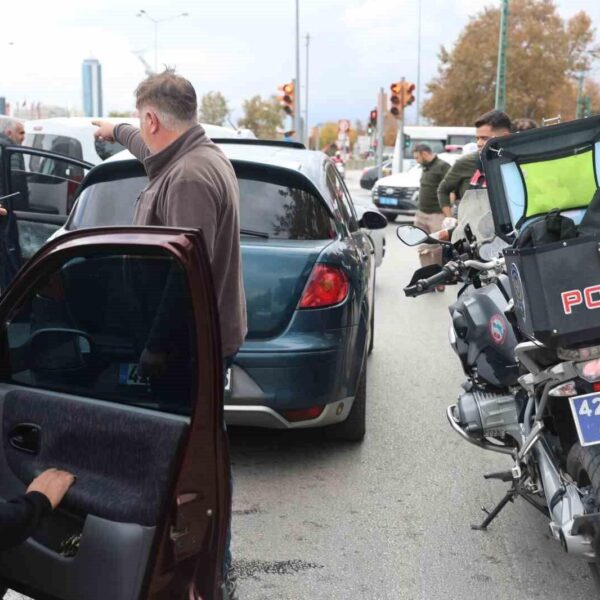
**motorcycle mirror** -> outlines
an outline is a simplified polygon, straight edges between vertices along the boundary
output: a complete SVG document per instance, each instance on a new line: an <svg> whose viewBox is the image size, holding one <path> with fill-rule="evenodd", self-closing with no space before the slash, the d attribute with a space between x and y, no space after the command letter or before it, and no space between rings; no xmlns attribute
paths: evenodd
<svg viewBox="0 0 600 600"><path fill-rule="evenodd" d="M432 240L428 233L421 229L412 225L402 225L397 228L397 237L405 244L409 246L414 246L432 241L437 242L437 240Z"/></svg>

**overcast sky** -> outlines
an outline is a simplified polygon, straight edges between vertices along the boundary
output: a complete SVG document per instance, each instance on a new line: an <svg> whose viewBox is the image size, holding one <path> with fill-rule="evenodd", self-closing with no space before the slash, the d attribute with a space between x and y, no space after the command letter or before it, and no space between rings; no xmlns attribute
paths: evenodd
<svg viewBox="0 0 600 600"><path fill-rule="evenodd" d="M154 0L102 0L82 3L69 0L30 0L26 2L3 2L0 41L0 93L11 102L38 102L82 108L81 62L92 56L102 62L105 110L129 110L133 105L132 92L137 82L145 76L143 66L132 52L144 50L147 61L154 64L154 26L150 21L135 16L141 7L158 20L188 11L189 17L159 24L158 63L172 65L193 82L199 95L214 89L224 93L237 118L243 100L257 93L266 96L295 75L295 0ZM309 124L344 118L365 120L375 104L377 90L402 77L417 82L418 0L300 0L300 25L302 40L302 76L304 80L305 35L310 32ZM470 16L486 5L499 5L501 0L451 0L445 3L424 0L423 4L422 51L422 87L436 72L439 45L451 46ZM596 28L600 29L600 0L558 0L563 17L583 9L592 16ZM414 107L407 119L414 118Z"/></svg>

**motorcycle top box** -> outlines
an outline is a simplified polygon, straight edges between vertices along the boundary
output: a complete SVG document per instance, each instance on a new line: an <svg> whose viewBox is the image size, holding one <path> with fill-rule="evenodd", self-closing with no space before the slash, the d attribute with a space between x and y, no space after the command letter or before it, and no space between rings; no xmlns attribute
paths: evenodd
<svg viewBox="0 0 600 600"><path fill-rule="evenodd" d="M558 211L579 224L600 186L600 115L555 126L532 130L490 140L482 154L496 234L509 243L517 241L517 246L504 251L519 327L524 334L554 348L583 343L600 338L600 228L580 230L578 236L549 243L531 243L522 248L519 243L533 222L538 222L551 212Z"/></svg>

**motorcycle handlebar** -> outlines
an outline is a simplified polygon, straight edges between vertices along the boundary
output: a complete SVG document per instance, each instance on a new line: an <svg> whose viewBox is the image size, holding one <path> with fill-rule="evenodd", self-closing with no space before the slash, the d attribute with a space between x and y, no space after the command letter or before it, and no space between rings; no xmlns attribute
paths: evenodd
<svg viewBox="0 0 600 600"><path fill-rule="evenodd" d="M428 278L417 281L414 285L408 286L404 288L405 295L409 297L415 297L428 292L434 286L448 283L453 278L454 270L445 265L440 272Z"/></svg>

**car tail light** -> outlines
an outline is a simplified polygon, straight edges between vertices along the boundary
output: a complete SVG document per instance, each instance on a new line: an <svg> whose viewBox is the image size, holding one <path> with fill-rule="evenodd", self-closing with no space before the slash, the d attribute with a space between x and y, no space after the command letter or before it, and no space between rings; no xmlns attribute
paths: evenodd
<svg viewBox="0 0 600 600"><path fill-rule="evenodd" d="M299 309L320 308L336 305L340 303L347 297L349 290L349 281L347 276L343 270L337 267L323 264L317 264L313 270L303 292L299 305Z"/></svg>
<svg viewBox="0 0 600 600"><path fill-rule="evenodd" d="M324 409L324 406L315 406L310 408L295 410L283 411L282 414L288 421L293 422L297 422L301 421L310 420L317 418L321 415Z"/></svg>
<svg viewBox="0 0 600 600"><path fill-rule="evenodd" d="M597 383L593 383L593 391L596 392L600 392L600 382L595 382Z"/></svg>

